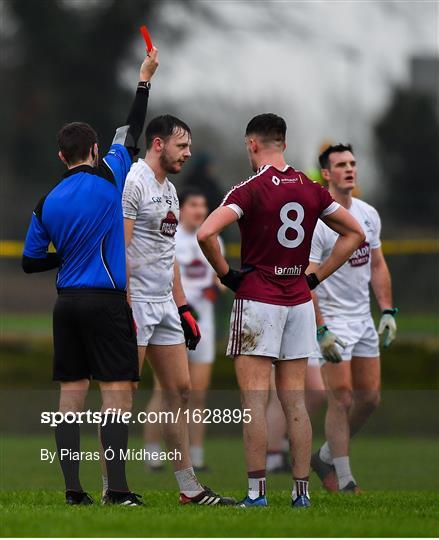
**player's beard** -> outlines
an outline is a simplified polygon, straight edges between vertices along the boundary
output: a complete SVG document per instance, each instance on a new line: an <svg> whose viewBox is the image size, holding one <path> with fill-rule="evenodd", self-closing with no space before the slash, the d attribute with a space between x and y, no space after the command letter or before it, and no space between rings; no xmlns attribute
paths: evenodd
<svg viewBox="0 0 439 540"><path fill-rule="evenodd" d="M160 156L160 165L161 167L166 173L171 174L176 174L180 172L181 168L182 167L178 165L178 160L172 160L169 155L165 152L163 152Z"/></svg>

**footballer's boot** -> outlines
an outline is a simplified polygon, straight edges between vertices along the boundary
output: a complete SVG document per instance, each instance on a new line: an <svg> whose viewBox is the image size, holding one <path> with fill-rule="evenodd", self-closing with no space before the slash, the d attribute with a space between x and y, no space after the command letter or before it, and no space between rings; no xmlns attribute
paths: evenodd
<svg viewBox="0 0 439 540"><path fill-rule="evenodd" d="M311 506L311 502L308 496L304 495L299 495L301 496L296 497L296 499L292 500L292 504L291 502L293 508L307 508Z"/></svg>
<svg viewBox="0 0 439 540"><path fill-rule="evenodd" d="M326 463L320 458L318 449L311 457L311 466L314 471L320 479L324 488L328 491L333 492L338 491L338 482L336 474L335 467Z"/></svg>
<svg viewBox="0 0 439 540"><path fill-rule="evenodd" d="M235 505L237 501L233 498L223 497L217 494L208 487L203 485L204 490L199 494L193 497L189 497L183 493L180 493L180 497L179 500L180 504L188 504L207 505L211 506L218 505L226 506Z"/></svg>
<svg viewBox="0 0 439 540"><path fill-rule="evenodd" d="M115 491L107 490L105 494L102 498L102 505L110 505L133 506L142 506L145 504L140 500L142 496L138 494L131 492L119 492Z"/></svg>
<svg viewBox="0 0 439 540"><path fill-rule="evenodd" d="M85 492L79 492L75 491L67 490L65 494L66 500L66 504L71 505L90 505L94 502L92 498Z"/></svg>
<svg viewBox="0 0 439 540"><path fill-rule="evenodd" d="M265 495L263 495L256 498L257 499L252 499L248 496L247 496L241 501L236 504L236 506L241 508L260 507L267 507L268 503L267 499Z"/></svg>
<svg viewBox="0 0 439 540"><path fill-rule="evenodd" d="M361 491L360 489L354 481L350 481L345 487L339 490L339 492L346 493L350 493L355 494L357 495L361 493Z"/></svg>

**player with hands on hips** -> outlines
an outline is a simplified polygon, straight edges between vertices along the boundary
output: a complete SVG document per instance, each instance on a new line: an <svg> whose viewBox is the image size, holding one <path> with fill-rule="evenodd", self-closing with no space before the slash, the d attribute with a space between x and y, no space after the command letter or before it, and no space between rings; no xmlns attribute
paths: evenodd
<svg viewBox="0 0 439 540"><path fill-rule="evenodd" d="M292 471L293 479L291 504L294 508L310 506L308 486L312 434L304 396L305 376L308 358L316 349L316 329L315 316L308 280L321 282L347 261L365 238L359 223L332 198L326 189L308 179L305 174L286 164L284 154L285 150L286 124L282 118L272 113L258 115L249 122L245 135L245 144L254 175L231 189L220 206L207 219L198 231L198 239L203 252L224 284L236 292L231 318L227 355L233 359L241 395L242 407L251 410L252 420L243 426L248 481L248 495L238 504L243 507L267 506L266 490L267 406L272 368L274 363L277 392L287 417L287 428L294 455ZM328 258L313 273L314 277L306 277L313 231L320 217L339 237ZM241 235L241 271L231 270L221 251L217 238L223 229L237 221Z"/></svg>

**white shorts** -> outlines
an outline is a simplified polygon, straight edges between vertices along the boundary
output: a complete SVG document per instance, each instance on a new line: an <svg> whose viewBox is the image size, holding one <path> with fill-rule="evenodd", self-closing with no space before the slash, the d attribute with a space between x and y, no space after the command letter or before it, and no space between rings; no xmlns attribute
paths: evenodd
<svg viewBox="0 0 439 540"><path fill-rule="evenodd" d="M370 315L367 319L351 321L329 318L325 318L325 323L329 330L335 334L348 345L344 349L337 345L336 346L339 350L343 361L349 361L354 357L379 357L379 338L372 318ZM322 364L326 362L318 352L317 356Z"/></svg>
<svg viewBox="0 0 439 540"><path fill-rule="evenodd" d="M190 304L191 304L198 314L199 318L197 322L200 329L201 339L195 350L188 350L188 357L190 362L197 363L212 363L215 358L215 339L214 316L214 305L208 300L203 298L196 301L192 301L188 299Z"/></svg>
<svg viewBox="0 0 439 540"><path fill-rule="evenodd" d="M146 302L132 301L133 316L137 326L137 342L138 346L147 346L148 344L161 345L175 345L185 342L178 309L173 299L163 302Z"/></svg>
<svg viewBox="0 0 439 540"><path fill-rule="evenodd" d="M294 306L282 306L263 303L250 300L235 299L231 316L229 341L227 349L227 356L232 357L239 355L254 355L271 357L281 360L291 360L301 358L307 358L316 351L316 328L314 307L312 301Z"/></svg>

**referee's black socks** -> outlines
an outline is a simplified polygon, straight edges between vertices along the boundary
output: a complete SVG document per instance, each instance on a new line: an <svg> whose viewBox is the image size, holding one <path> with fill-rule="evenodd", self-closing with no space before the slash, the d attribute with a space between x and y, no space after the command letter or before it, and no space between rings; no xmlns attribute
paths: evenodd
<svg viewBox="0 0 439 540"><path fill-rule="evenodd" d="M58 456L65 481L66 491L70 491L83 492L79 477L80 457L80 431L78 422L68 423L64 421L55 427L55 437Z"/></svg>
<svg viewBox="0 0 439 540"><path fill-rule="evenodd" d="M110 491L129 492L126 478L125 467L125 456L127 451L128 443L128 424L119 420L110 421L100 426L101 441L106 463L108 482L108 488Z"/></svg>

